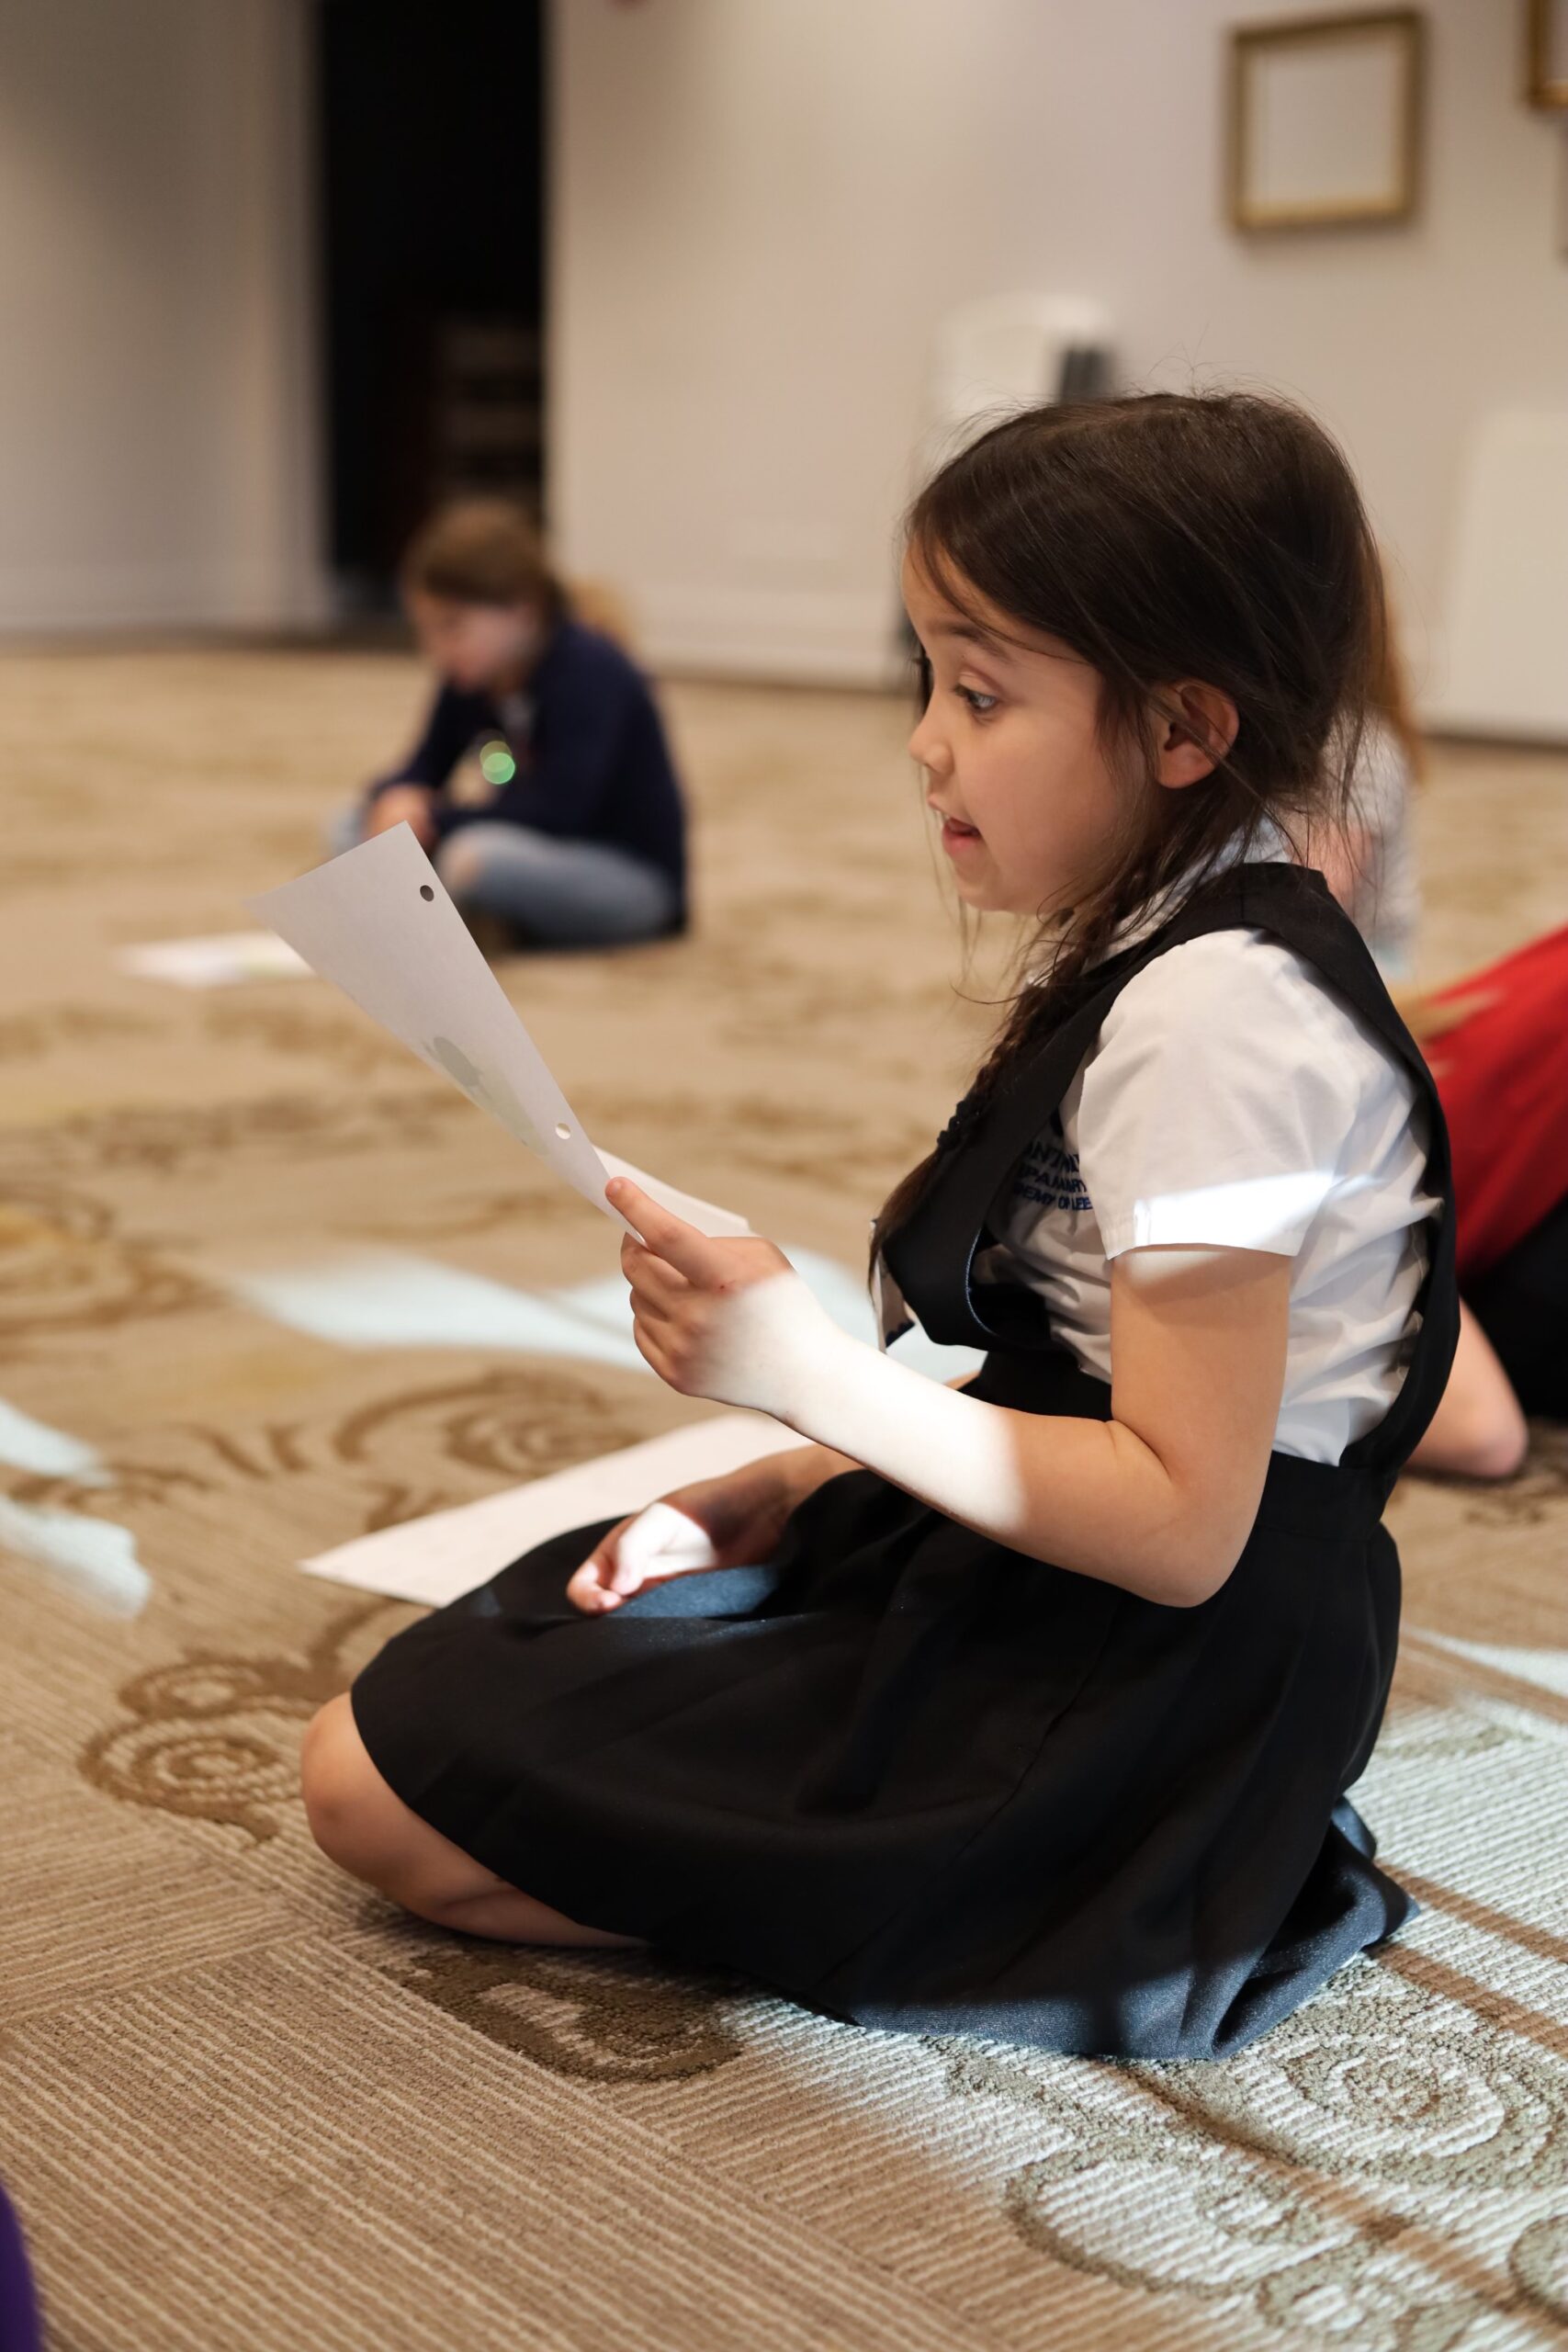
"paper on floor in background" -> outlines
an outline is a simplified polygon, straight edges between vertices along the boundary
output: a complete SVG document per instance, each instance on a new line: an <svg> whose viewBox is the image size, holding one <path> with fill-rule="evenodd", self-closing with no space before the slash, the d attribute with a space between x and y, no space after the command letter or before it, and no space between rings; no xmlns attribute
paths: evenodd
<svg viewBox="0 0 1568 2352"><path fill-rule="evenodd" d="M299 1564L310 1574L396 1599L439 1606L479 1586L523 1554L560 1532L639 1510L672 1489L698 1479L724 1475L750 1462L807 1442L787 1428L761 1415L727 1410L653 1439L480 1500L363 1536Z"/></svg>
<svg viewBox="0 0 1568 2352"><path fill-rule="evenodd" d="M189 988L209 988L252 981L308 975L310 967L294 948L270 930L213 935L131 945L116 956L118 967L136 977L164 981Z"/></svg>
<svg viewBox="0 0 1568 2352"><path fill-rule="evenodd" d="M356 846L302 876L247 902L305 961L554 1168L570 1186L624 1231L629 1227L604 1198L607 1170L407 823ZM747 1229L727 1212L715 1211L716 1233Z"/></svg>

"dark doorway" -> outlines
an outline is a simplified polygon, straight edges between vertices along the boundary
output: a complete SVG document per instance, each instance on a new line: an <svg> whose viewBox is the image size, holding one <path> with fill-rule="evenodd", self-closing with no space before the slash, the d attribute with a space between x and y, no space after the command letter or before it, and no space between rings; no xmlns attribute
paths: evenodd
<svg viewBox="0 0 1568 2352"><path fill-rule="evenodd" d="M420 519L441 499L470 490L504 490L538 509L542 479L543 78L540 0L321 0L319 24L331 557L346 614L389 608L399 553Z"/></svg>

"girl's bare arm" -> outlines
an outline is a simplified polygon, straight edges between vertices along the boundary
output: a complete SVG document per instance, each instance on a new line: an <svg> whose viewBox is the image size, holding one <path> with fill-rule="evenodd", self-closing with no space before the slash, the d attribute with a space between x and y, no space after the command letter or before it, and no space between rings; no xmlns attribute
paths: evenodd
<svg viewBox="0 0 1568 2352"><path fill-rule="evenodd" d="M695 1233L632 1189L615 1197L649 1245L625 1244L639 1350L677 1390L761 1408L1002 1544L1167 1603L1190 1606L1210 1596L1230 1573L1251 1529L1268 1465L1283 1385L1291 1261L1273 1253L1223 1250L1139 1250L1116 1260L1112 1274L1112 1418L1108 1421L1046 1418L994 1406L934 1383L841 1332L824 1314L779 1251L762 1240L716 1241Z"/></svg>

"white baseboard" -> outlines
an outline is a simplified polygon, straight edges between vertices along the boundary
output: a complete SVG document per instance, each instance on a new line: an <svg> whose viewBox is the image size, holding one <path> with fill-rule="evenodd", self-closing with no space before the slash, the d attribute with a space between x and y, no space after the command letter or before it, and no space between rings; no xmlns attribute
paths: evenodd
<svg viewBox="0 0 1568 2352"><path fill-rule="evenodd" d="M1425 727L1433 736L1480 742L1516 743L1522 747L1568 748L1568 714L1561 710L1531 713L1495 705L1468 705L1457 702L1432 708L1422 715Z"/></svg>

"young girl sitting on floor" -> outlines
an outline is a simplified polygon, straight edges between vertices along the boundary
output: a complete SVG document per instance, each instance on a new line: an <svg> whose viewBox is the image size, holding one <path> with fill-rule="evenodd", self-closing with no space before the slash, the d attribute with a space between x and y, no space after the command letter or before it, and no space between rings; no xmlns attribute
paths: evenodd
<svg viewBox="0 0 1568 2352"><path fill-rule="evenodd" d="M912 510L905 591L931 687L912 743L962 899L1038 923L1028 977L970 1095L879 1219L874 1248L889 1323L907 1303L935 1339L987 1351L967 1390L944 1389L832 1326L771 1242L706 1239L622 1182L611 1193L643 1238L623 1249L642 1354L678 1392L762 1409L817 1442L665 1498L662 1509L552 1542L395 1638L308 1734L304 1792L318 1841L346 1868L424 1917L483 1936L563 1945L644 1940L671 1954L738 1969L840 2018L1154 2060L1224 2055L1263 2030L1411 1914L1348 1796L1375 1741L1395 1656L1400 1573L1382 1508L1442 1390L1456 1329L1446 1149L1429 1077L1351 923L1288 844L1333 809L1382 630L1376 558L1343 458L1303 415L1259 397L1153 397L1031 411L999 424L942 469Z"/></svg>
<svg viewBox="0 0 1568 2352"><path fill-rule="evenodd" d="M423 650L442 680L420 741L400 768L372 787L338 842L341 847L406 820L433 856L449 891L488 944L604 945L656 937L683 929L687 918L683 803L648 682L615 643L572 618L525 514L503 501L470 500L441 511L415 537L401 566L402 593ZM457 770L472 760L462 797L448 789Z"/></svg>

